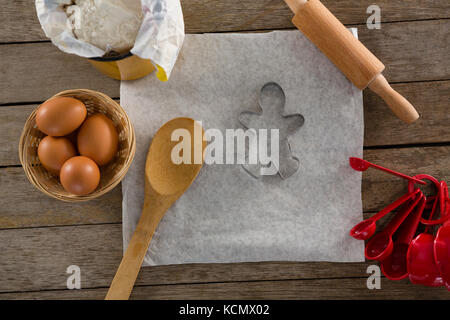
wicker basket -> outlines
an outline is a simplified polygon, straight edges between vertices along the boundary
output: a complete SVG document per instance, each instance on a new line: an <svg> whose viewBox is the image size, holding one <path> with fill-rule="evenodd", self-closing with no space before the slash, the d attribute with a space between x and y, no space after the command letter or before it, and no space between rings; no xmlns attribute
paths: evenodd
<svg viewBox="0 0 450 320"><path fill-rule="evenodd" d="M19 143L19 156L26 175L30 182L45 194L60 200L71 202L87 201L98 197L113 189L122 180L131 164L135 154L136 143L134 130L130 120L125 112L119 104L106 95L99 92L83 89L63 91L53 97L73 97L83 102L86 106L88 115L96 113L103 113L114 123L119 135L119 144L118 151L113 160L106 166L100 167L101 177L99 185L95 191L88 195L82 196L76 196L66 191L62 186L59 180L59 177L51 174L42 166L37 155L38 146L41 140L46 135L37 128L35 120L37 108L32 112L25 125Z"/></svg>

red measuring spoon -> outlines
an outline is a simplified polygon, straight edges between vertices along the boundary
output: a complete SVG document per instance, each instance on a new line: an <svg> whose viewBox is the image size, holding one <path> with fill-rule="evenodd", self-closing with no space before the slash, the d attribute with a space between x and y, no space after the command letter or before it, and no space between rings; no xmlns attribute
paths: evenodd
<svg viewBox="0 0 450 320"><path fill-rule="evenodd" d="M410 192L404 195L391 204L386 207L376 214L370 218L364 220L351 229L350 235L356 239L361 240L366 240L370 238L375 232L376 228L376 222L390 212L394 210L408 200L415 196L421 190L417 189L413 191L415 192Z"/></svg>
<svg viewBox="0 0 450 320"><path fill-rule="evenodd" d="M446 209L446 205L445 204L447 200L448 196L448 189L447 185L445 181L441 181L439 185L439 189L437 197L439 199L433 203L433 211L435 210L438 203L439 201L440 213L440 218L435 220L431 220L432 216L431 214L429 219L421 218L421 223L425 225L430 226L441 224L442 224L447 221L450 217L450 215L446 215L445 213Z"/></svg>
<svg viewBox="0 0 450 320"><path fill-rule="evenodd" d="M398 230L395 235L394 247L392 253L381 262L381 269L383 273L388 279L395 280L400 280L405 278L408 276L407 265L407 252L410 244L416 232L427 201L426 200L425 196L423 196L420 202L409 216L405 220Z"/></svg>
<svg viewBox="0 0 450 320"><path fill-rule="evenodd" d="M410 281L415 284L420 284L433 287L443 286L444 282L441 276L435 260L434 251L434 236L428 233L429 227L427 227L425 231L412 240L407 253L407 269ZM415 178L431 180L433 182L440 193L440 184L434 177L427 175L419 175ZM430 220L434 214L435 210L433 210L430 215ZM439 197L436 197L435 202L439 201ZM409 187L411 188L411 182ZM432 208L435 208L434 204Z"/></svg>
<svg viewBox="0 0 450 320"><path fill-rule="evenodd" d="M440 227L438 231L434 240L434 252L436 264L447 289L450 290L450 220L447 220L442 227ZM444 205L445 215L450 216L450 199L447 186L444 181L444 185L443 186L442 181L440 185L444 187L445 199Z"/></svg>
<svg viewBox="0 0 450 320"><path fill-rule="evenodd" d="M381 261L391 254L393 250L394 245L393 244L392 236L408 216L411 212L422 199L423 195L421 191L419 193L419 197L416 197L411 206L404 206L403 210L399 210L389 223L384 230L372 237L365 247L365 257L370 260L376 260Z"/></svg>
<svg viewBox="0 0 450 320"><path fill-rule="evenodd" d="M369 162L363 159L354 157L350 157L349 161L350 165L354 170L359 171L365 171L370 167L372 167L396 176L425 185L427 183L417 178L416 178L408 176L403 174L383 167Z"/></svg>

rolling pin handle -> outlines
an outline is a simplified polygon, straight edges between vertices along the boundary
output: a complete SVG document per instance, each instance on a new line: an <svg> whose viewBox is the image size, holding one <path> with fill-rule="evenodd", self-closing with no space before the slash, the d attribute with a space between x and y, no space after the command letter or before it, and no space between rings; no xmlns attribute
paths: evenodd
<svg viewBox="0 0 450 320"><path fill-rule="evenodd" d="M411 123L418 119L419 115L412 105L403 97L392 88L381 73L385 68L382 62L371 53L360 41L356 39L340 21L318 0L284 0L294 13L293 24L308 38L337 66L356 87L362 90L368 86L373 91L379 95L399 118L407 123Z"/></svg>
<svg viewBox="0 0 450 320"><path fill-rule="evenodd" d="M383 99L397 117L409 124L413 123L415 121L419 118L419 114L411 103L391 87L383 75L379 73L375 78L369 85L368 87Z"/></svg>

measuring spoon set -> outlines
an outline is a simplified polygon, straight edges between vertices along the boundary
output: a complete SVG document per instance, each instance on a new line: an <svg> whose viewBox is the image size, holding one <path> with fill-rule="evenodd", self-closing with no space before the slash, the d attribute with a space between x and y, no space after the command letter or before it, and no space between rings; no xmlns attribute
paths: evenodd
<svg viewBox="0 0 450 320"><path fill-rule="evenodd" d="M381 269L384 275L390 280L400 280L408 277L412 283L435 287L445 286L450 291L450 199L447 185L445 181L439 181L430 175L422 174L411 177L379 166L362 159L351 157L349 166L358 171L364 171L371 167L408 180L408 192L371 217L359 223L351 229L350 235L359 240L368 240L365 249L365 259L380 261ZM392 217L384 229L376 233L376 222L392 212ZM434 195L426 196L415 184L425 185L431 183L436 191ZM437 233L432 232L438 227Z"/></svg>

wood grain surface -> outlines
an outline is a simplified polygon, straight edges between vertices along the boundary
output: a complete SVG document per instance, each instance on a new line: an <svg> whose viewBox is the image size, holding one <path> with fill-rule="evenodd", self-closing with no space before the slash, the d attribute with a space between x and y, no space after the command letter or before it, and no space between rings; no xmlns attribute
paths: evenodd
<svg viewBox="0 0 450 320"><path fill-rule="evenodd" d="M283 262L260 262L256 263L174 265L143 268L138 278L132 297L136 298L185 299L205 299L209 298L222 299L258 298L287 299L323 298L362 297L368 298L383 297L385 290L368 290L366 284L368 263L341 263L317 262L313 263ZM120 225L102 225L98 226L79 226L9 230L0 233L0 242L8 244L2 254L5 260L0 266L0 273L8 275L0 279L0 292L11 294L7 295L0 294L0 299L9 297L26 298L81 298L91 298L86 289L108 286L121 259L121 248ZM425 288L412 285L406 281L399 282L383 281L381 285L398 299L420 297ZM66 268L73 263L81 268L82 288L81 292L65 290L67 277ZM443 289L425 291L429 293L428 297L450 299L450 293ZM106 290L101 289L93 297L100 299L104 298ZM30 291L34 293L19 295L16 291ZM56 292L46 296L51 289ZM21 239L20 243L11 240ZM33 292L46 290L40 293Z"/></svg>
<svg viewBox="0 0 450 320"><path fill-rule="evenodd" d="M260 30L292 28L292 13L282 0L181 0L187 34L188 33ZM37 19L33 0L1 0L0 23L0 43L17 42L48 41ZM446 0L435 0L431 1L415 0L404 1L380 0L375 3L380 6L382 14L382 22L405 21L450 18L450 3ZM368 15L365 10L374 2L370 0L324 0L323 3L345 24L360 24L365 23Z"/></svg>
<svg viewBox="0 0 450 320"><path fill-rule="evenodd" d="M103 299L122 257L121 186L97 200L78 204L65 203L43 196L29 184L18 161L17 145L21 130L31 110L50 96L65 89L86 88L100 91L119 99L119 82L101 75L84 59L60 52L45 36L37 19L33 0L0 0L0 129L0 287L0 299ZM364 92L365 140L364 158L407 174L429 173L450 183L450 114L448 107L450 99L450 2L446 0L380 0L375 3L381 7L382 30L368 30L365 25L370 0L323 0L324 4L346 25L358 27L360 40L386 65L386 76L396 90L409 99L421 113L421 119L409 127L396 119L378 97L369 92ZM368 290L366 268L373 263L285 262L263 262L259 263L177 265L142 268L131 298L146 299L417 299L450 299L450 293L443 288L435 289L412 285L406 280L393 282L382 277L381 290ZM292 14L282 0L181 0L187 33L220 32L245 32L294 28L291 22ZM391 202L407 189L404 181L374 170L363 173L362 193L365 216ZM82 290L66 290L66 268L70 265L81 266Z"/></svg>
<svg viewBox="0 0 450 320"><path fill-rule="evenodd" d="M40 43L10 44L0 45L0 54L2 61L0 68L0 73L5 81L0 81L0 104L18 103L43 101L57 92L71 88L87 88L103 92L113 97L119 97L119 82L102 75L97 71L84 59L74 55L66 54L56 49L50 42ZM450 28L450 20L431 20L429 21L394 23L384 24L382 30L368 30L363 25L359 31L360 40L387 66L384 74L390 82L403 82L437 80L450 80L450 68L448 64L450 57L450 43L447 32Z"/></svg>
<svg viewBox="0 0 450 320"><path fill-rule="evenodd" d="M420 82L397 84L392 86L402 94L408 96L421 115L421 120L409 126L404 126L388 109L382 100L377 96L369 91L364 91L365 138L364 143L365 147L429 143L443 143L450 142L450 130L446 130L450 121L450 112L448 112L448 103L450 99L450 81L434 81L432 82ZM0 107L0 138L2 142L0 146L0 166L12 166L20 164L18 154L18 144L21 132L28 117L37 104L30 105L19 105L12 107ZM370 121L382 117L384 121ZM434 106L430 109L426 106ZM391 134L386 134L387 130Z"/></svg>
<svg viewBox="0 0 450 320"><path fill-rule="evenodd" d="M340 300L344 297L356 299L385 299L389 297L390 300L419 299L437 299L446 300L450 298L447 290L443 288L432 288L411 285L407 280L393 282L384 278L381 281L381 290L368 290L366 286L366 278L351 279L345 278L343 279L265 281L226 283L214 283L185 285L137 286L132 294L131 299L160 299L164 300L177 299L197 299L206 300L211 298L228 300L245 299L277 299L296 300L303 299L307 300L314 299L336 299ZM55 300L68 299L72 300L81 299L102 299L106 294L106 288L99 289L67 290L29 292L0 294L0 299L44 299Z"/></svg>
<svg viewBox="0 0 450 320"><path fill-rule="evenodd" d="M21 167L0 168L0 218L0 229L88 224L113 223L121 222L121 204L122 198L120 185L108 194L93 201L82 203L65 203L43 195L28 182ZM430 174L444 180L450 180L450 163L448 159L450 152L450 146L440 146L438 147L404 148L365 150L365 159L410 175L422 173ZM368 170L363 175L362 191L363 203L363 211L368 212L377 211L400 196L407 191L407 185L404 180L384 173L377 170ZM0 252L2 246L0 241Z"/></svg>

